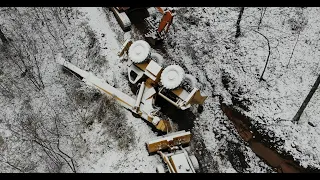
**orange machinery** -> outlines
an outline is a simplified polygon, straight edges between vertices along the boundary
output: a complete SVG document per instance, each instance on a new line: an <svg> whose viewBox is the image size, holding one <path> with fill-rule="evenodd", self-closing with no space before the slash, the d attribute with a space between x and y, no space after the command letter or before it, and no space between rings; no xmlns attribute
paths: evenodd
<svg viewBox="0 0 320 180"><path fill-rule="evenodd" d="M134 7L136 8L130 7L111 7L111 9L114 13L117 20L119 24L124 31L129 31L131 28L131 21L128 16L129 13L136 10L141 9L139 10L143 9L147 11L147 16L144 20L147 26L147 33L145 34L144 35L147 40L150 44L155 45L159 42L161 42L165 37L168 31L171 24L172 24L174 15L175 15L174 10L173 8L151 7ZM161 12L162 16L160 23L157 19L157 12Z"/></svg>

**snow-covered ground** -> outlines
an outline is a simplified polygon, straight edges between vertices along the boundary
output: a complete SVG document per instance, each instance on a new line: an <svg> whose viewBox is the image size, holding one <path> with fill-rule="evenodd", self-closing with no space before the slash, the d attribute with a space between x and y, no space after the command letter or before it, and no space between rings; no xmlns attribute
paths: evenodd
<svg viewBox="0 0 320 180"><path fill-rule="evenodd" d="M305 167L310 166L319 169L320 160L319 153L320 146L319 133L319 89L315 93L298 124L290 122L319 74L319 44L320 8L285 8L267 7L258 30L258 26L262 8L245 8L241 23L242 35L235 40L235 23L238 17L239 8L215 7L179 7L163 48L151 50L163 54L164 60L162 66L177 64L184 68L185 72L197 77L197 86L208 96L203 107L203 112L199 113L195 107L190 109L195 116L193 130L194 138L192 146L205 172L273 172L242 140L231 123L221 110L218 96L222 96L226 103L232 104L236 95L239 101L243 100L248 109L242 111L254 120L253 125L262 127L261 133L267 133L284 140L284 144L277 147L279 151L288 152ZM117 56L117 51L126 38L140 41L143 37L134 26L130 32L124 34L110 10L98 7L68 9L32 8L18 8L20 14L13 9L3 9L0 22L4 23L4 33L13 32L7 36L18 38L19 28L29 38L33 38L39 47L37 57L40 61L40 67L44 88L39 92L34 90L30 81L21 75L18 67L12 65L12 61L6 61L0 64L0 78L2 85L11 88L12 96L5 94L1 85L0 108L0 172L48 172L72 172L66 163L57 170L52 170L53 162L34 141L16 136L14 130L19 130L31 118L36 125L43 121L42 127L49 130L45 134L55 142L58 138L52 133L48 133L56 125L54 119L60 119L59 129L63 136L60 140L60 148L76 162L77 172L155 172L155 166L162 161L158 155L149 156L146 150L145 142L157 136L143 120L132 117L131 113L113 103L101 93L89 87L74 76L64 71L55 61L56 54L61 52L66 59L79 67L92 72L110 84L131 96L135 96L130 89L126 75L127 71L125 62ZM261 34L268 38L271 49L270 61L263 77L265 81L258 82L268 54L267 41ZM15 24L10 17L22 20L22 28L20 23ZM4 15L5 10L14 15L9 16ZM0 59L8 59L3 52ZM200 142L204 143L205 149L199 146ZM58 9L61 16L56 15ZM23 163L20 159L28 159ZM120 129L113 129L120 125Z"/></svg>
<svg viewBox="0 0 320 180"><path fill-rule="evenodd" d="M42 62L43 71L42 78L45 85L43 92L30 94L30 104L34 112L41 112L47 114L48 118L53 118L54 114L52 110L68 123L66 134L69 136L61 140L62 148L67 154L71 154L76 164L77 172L155 172L155 166L162 161L157 155L149 156L144 143L157 136L147 124L140 119L134 117L127 111L113 104L108 104L122 115L123 119L117 119L117 115L110 111L99 123L97 118L93 118L92 123L90 117L94 117L95 111L100 110L98 103L103 101L91 101L96 91L80 81L76 77L62 71L62 69L55 61L55 57L58 53L62 53L65 58L80 67L92 72L109 83L130 95L134 96L130 89L125 74L126 68L117 56L117 52L122 43L116 39L117 35L111 30L110 25L102 8L74 8L73 20L68 24L68 29L63 29L61 24L55 24L55 22L51 22L59 32L55 35L61 36L67 49L63 49L61 41L54 42L47 33L43 35L47 42L44 46L43 51L52 50ZM14 118L20 113L19 108L22 104L20 97L14 98L11 104L2 95L1 106L5 108L1 111L1 116L6 118L1 125L2 128L0 132L5 144L13 145L13 137L6 124L17 120ZM122 133L119 129L109 130L117 127L108 121L112 116L114 121L119 121L118 125L124 126ZM9 169L8 164L2 163L2 171L14 171L18 169ZM63 172L71 172L66 164L58 171ZM129 138L121 138L117 139L115 135L133 136ZM23 165L16 163L12 157L12 161L7 161L18 167ZM45 169L37 168L32 171L39 172L46 171ZM35 157L31 161L40 162L39 157ZM33 148L25 147L33 151L37 151ZM55 42L58 46L50 47ZM54 109L47 109L47 104ZM44 168L46 163L42 161L43 166ZM112 125L106 128L106 124ZM103 94L100 92L98 98ZM11 151L8 147L5 150ZM17 159L22 157L15 156ZM106 111L110 110L108 106ZM37 152L43 155L43 152Z"/></svg>
<svg viewBox="0 0 320 180"><path fill-rule="evenodd" d="M269 132L274 132L274 136L286 141L280 149L288 152L305 167L310 166L319 168L319 132L317 122L319 112L317 100L320 93L315 93L299 124L293 124L291 120L309 91L318 75L319 64L318 35L319 17L314 15L319 13L319 8L267 8L261 24L259 32L263 34L269 39L271 48L270 61L263 77L266 81L259 82L259 77L262 72L268 53L268 47L263 36L255 32L260 16L259 8L245 8L241 23L242 31L242 36L235 40L235 23L238 16L239 8L180 8L176 19L167 50L170 58L179 63L183 64L192 74L196 76L209 94L215 95L219 94L223 96L225 101L231 103L231 93L238 95L240 100L247 99L253 104L248 106L250 111L245 113L257 121L252 124L259 123ZM219 117L213 116L214 112L206 113L208 109L218 109L209 98L206 102L199 124L205 124L211 128L217 128L220 137L225 128L215 123L221 118L226 119L223 115ZM203 132L204 140L213 141L213 132L209 129ZM221 81L223 75L231 78L227 92ZM300 35L289 65L289 60L298 36L297 27L301 27ZM316 127L309 126L308 121L312 122ZM208 146L214 151L216 145Z"/></svg>
<svg viewBox="0 0 320 180"><path fill-rule="evenodd" d="M132 144L134 147L126 151L119 151L119 149L112 147L111 148L103 144L99 143L99 139L105 139L108 137L100 137L99 132L103 131L99 125L95 124L90 131L86 132L85 136L88 142L90 142L89 147L90 151L94 152L83 161L81 161L83 165L79 167L79 170L83 172L155 172L155 168L158 162L161 163L161 159L157 156L149 156L144 143L157 136L152 131L150 127L140 119L134 118L130 112L123 110L126 115L126 120L129 127L133 129L134 135L136 139ZM129 87L126 80L121 75L121 70L125 71L126 67L120 62L120 59L117 55L118 50L121 46L121 42L116 39L115 33L111 30L109 22L106 21L106 16L102 8L81 8L80 10L85 13L88 19L89 25L97 36L99 43L106 48L100 51L101 55L105 56L107 60L109 68L101 67L99 75L108 82L113 83L121 90L129 93ZM106 35L104 37L100 36L102 33Z"/></svg>

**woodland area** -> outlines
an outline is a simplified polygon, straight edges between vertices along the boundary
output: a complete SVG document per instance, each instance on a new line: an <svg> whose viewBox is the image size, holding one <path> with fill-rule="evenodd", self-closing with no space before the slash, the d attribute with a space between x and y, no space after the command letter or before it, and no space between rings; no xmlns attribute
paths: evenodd
<svg viewBox="0 0 320 180"><path fill-rule="evenodd" d="M277 172L271 163L255 152L250 143L246 141L231 120L225 110L227 106L232 108L250 120L247 130L259 135L261 142L283 157L291 159L298 166L308 171L320 172L320 140L319 136L320 98L319 88L320 78L320 53L319 49L320 31L320 8L308 7L176 7L176 14L163 46L153 50L164 56L163 66L178 64L188 73L196 77L197 87L208 96L200 112L199 107L193 107L184 114L168 114L168 118L174 123L177 129L184 128L176 121L186 121L185 126L192 131L194 138L191 148L195 153L200 162L201 172L208 173L270 173ZM135 117L104 93L85 84L76 76L56 63L56 54L61 53L70 62L93 73L121 91L133 97L137 95L131 91L127 77L127 70L122 59L117 56L117 51L128 37L135 40L144 39L136 26L130 32L123 32L111 11L104 7L79 8L69 7L0 7L0 167L0 172L19 172L23 173L36 172L64 173L99 172L155 172L156 162L161 162L161 157L148 155L144 142L158 135L144 121Z"/></svg>

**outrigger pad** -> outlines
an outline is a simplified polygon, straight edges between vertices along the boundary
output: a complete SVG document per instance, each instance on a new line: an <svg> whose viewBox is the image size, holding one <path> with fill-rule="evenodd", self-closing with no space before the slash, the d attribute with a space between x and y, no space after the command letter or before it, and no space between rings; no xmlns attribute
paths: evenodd
<svg viewBox="0 0 320 180"><path fill-rule="evenodd" d="M184 130L176 132L175 132L159 137L156 138L146 143L147 147L149 153L153 153L158 151L161 150L165 150L169 148L169 147L176 146L186 145L190 143L191 138L191 134L189 131L187 132Z"/></svg>

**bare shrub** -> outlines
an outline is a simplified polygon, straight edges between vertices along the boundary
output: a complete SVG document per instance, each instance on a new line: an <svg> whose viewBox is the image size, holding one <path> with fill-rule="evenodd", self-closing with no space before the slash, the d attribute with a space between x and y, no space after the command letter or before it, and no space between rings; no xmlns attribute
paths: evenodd
<svg viewBox="0 0 320 180"><path fill-rule="evenodd" d="M106 96L102 96L104 97L101 97L97 111L98 122L102 123L103 127L105 127L108 134L117 140L118 144L118 147L122 150L128 150L130 146L134 143L135 137L132 127L128 126L127 121L123 107L119 107L121 106L115 102L115 100Z"/></svg>
<svg viewBox="0 0 320 180"><path fill-rule="evenodd" d="M101 46L98 40L97 39L95 34L89 26L84 26L86 33L88 40L89 38L88 47L88 51L86 57L89 58L92 63L94 68L99 68L103 66L107 66L105 67L108 68L107 60L105 56L103 56L100 54Z"/></svg>
<svg viewBox="0 0 320 180"><path fill-rule="evenodd" d="M304 17L302 17L298 19L292 18L289 19L288 22L292 31L300 32L303 31L303 30L307 24L307 19Z"/></svg>
<svg viewBox="0 0 320 180"><path fill-rule="evenodd" d="M249 106L252 104L249 99L244 96L245 93L248 93L248 89L244 86L240 86L237 82L236 74L233 74L224 69L220 69L222 70L222 81L223 85L226 89L232 96L232 100L233 104L241 108L246 111L250 111L250 110Z"/></svg>
<svg viewBox="0 0 320 180"><path fill-rule="evenodd" d="M294 13L287 21L289 25L291 30L295 33L299 33L304 30L304 29L308 23L308 20L303 13L303 9L297 8Z"/></svg>
<svg viewBox="0 0 320 180"><path fill-rule="evenodd" d="M87 87L89 86L85 85L74 89L74 94L73 94L76 101L78 105L86 106L86 107L90 106L91 103L97 101L101 96L102 95L98 89L91 87Z"/></svg>
<svg viewBox="0 0 320 180"><path fill-rule="evenodd" d="M57 172L65 164L69 166L72 172L76 172L75 162L72 156L68 155L66 151L62 149L61 144L62 138L66 136L62 131L65 126L57 114L52 114L47 111L48 106L42 107L44 113L34 111L32 106L30 103L31 99L28 96L22 103L20 109L15 118L10 124L8 122L8 128L13 134L9 143L6 143L8 146L5 153L3 154L2 161L11 164L22 172L38 172L41 167L38 165L44 165L44 168L50 172ZM24 161L20 162L22 158Z"/></svg>

